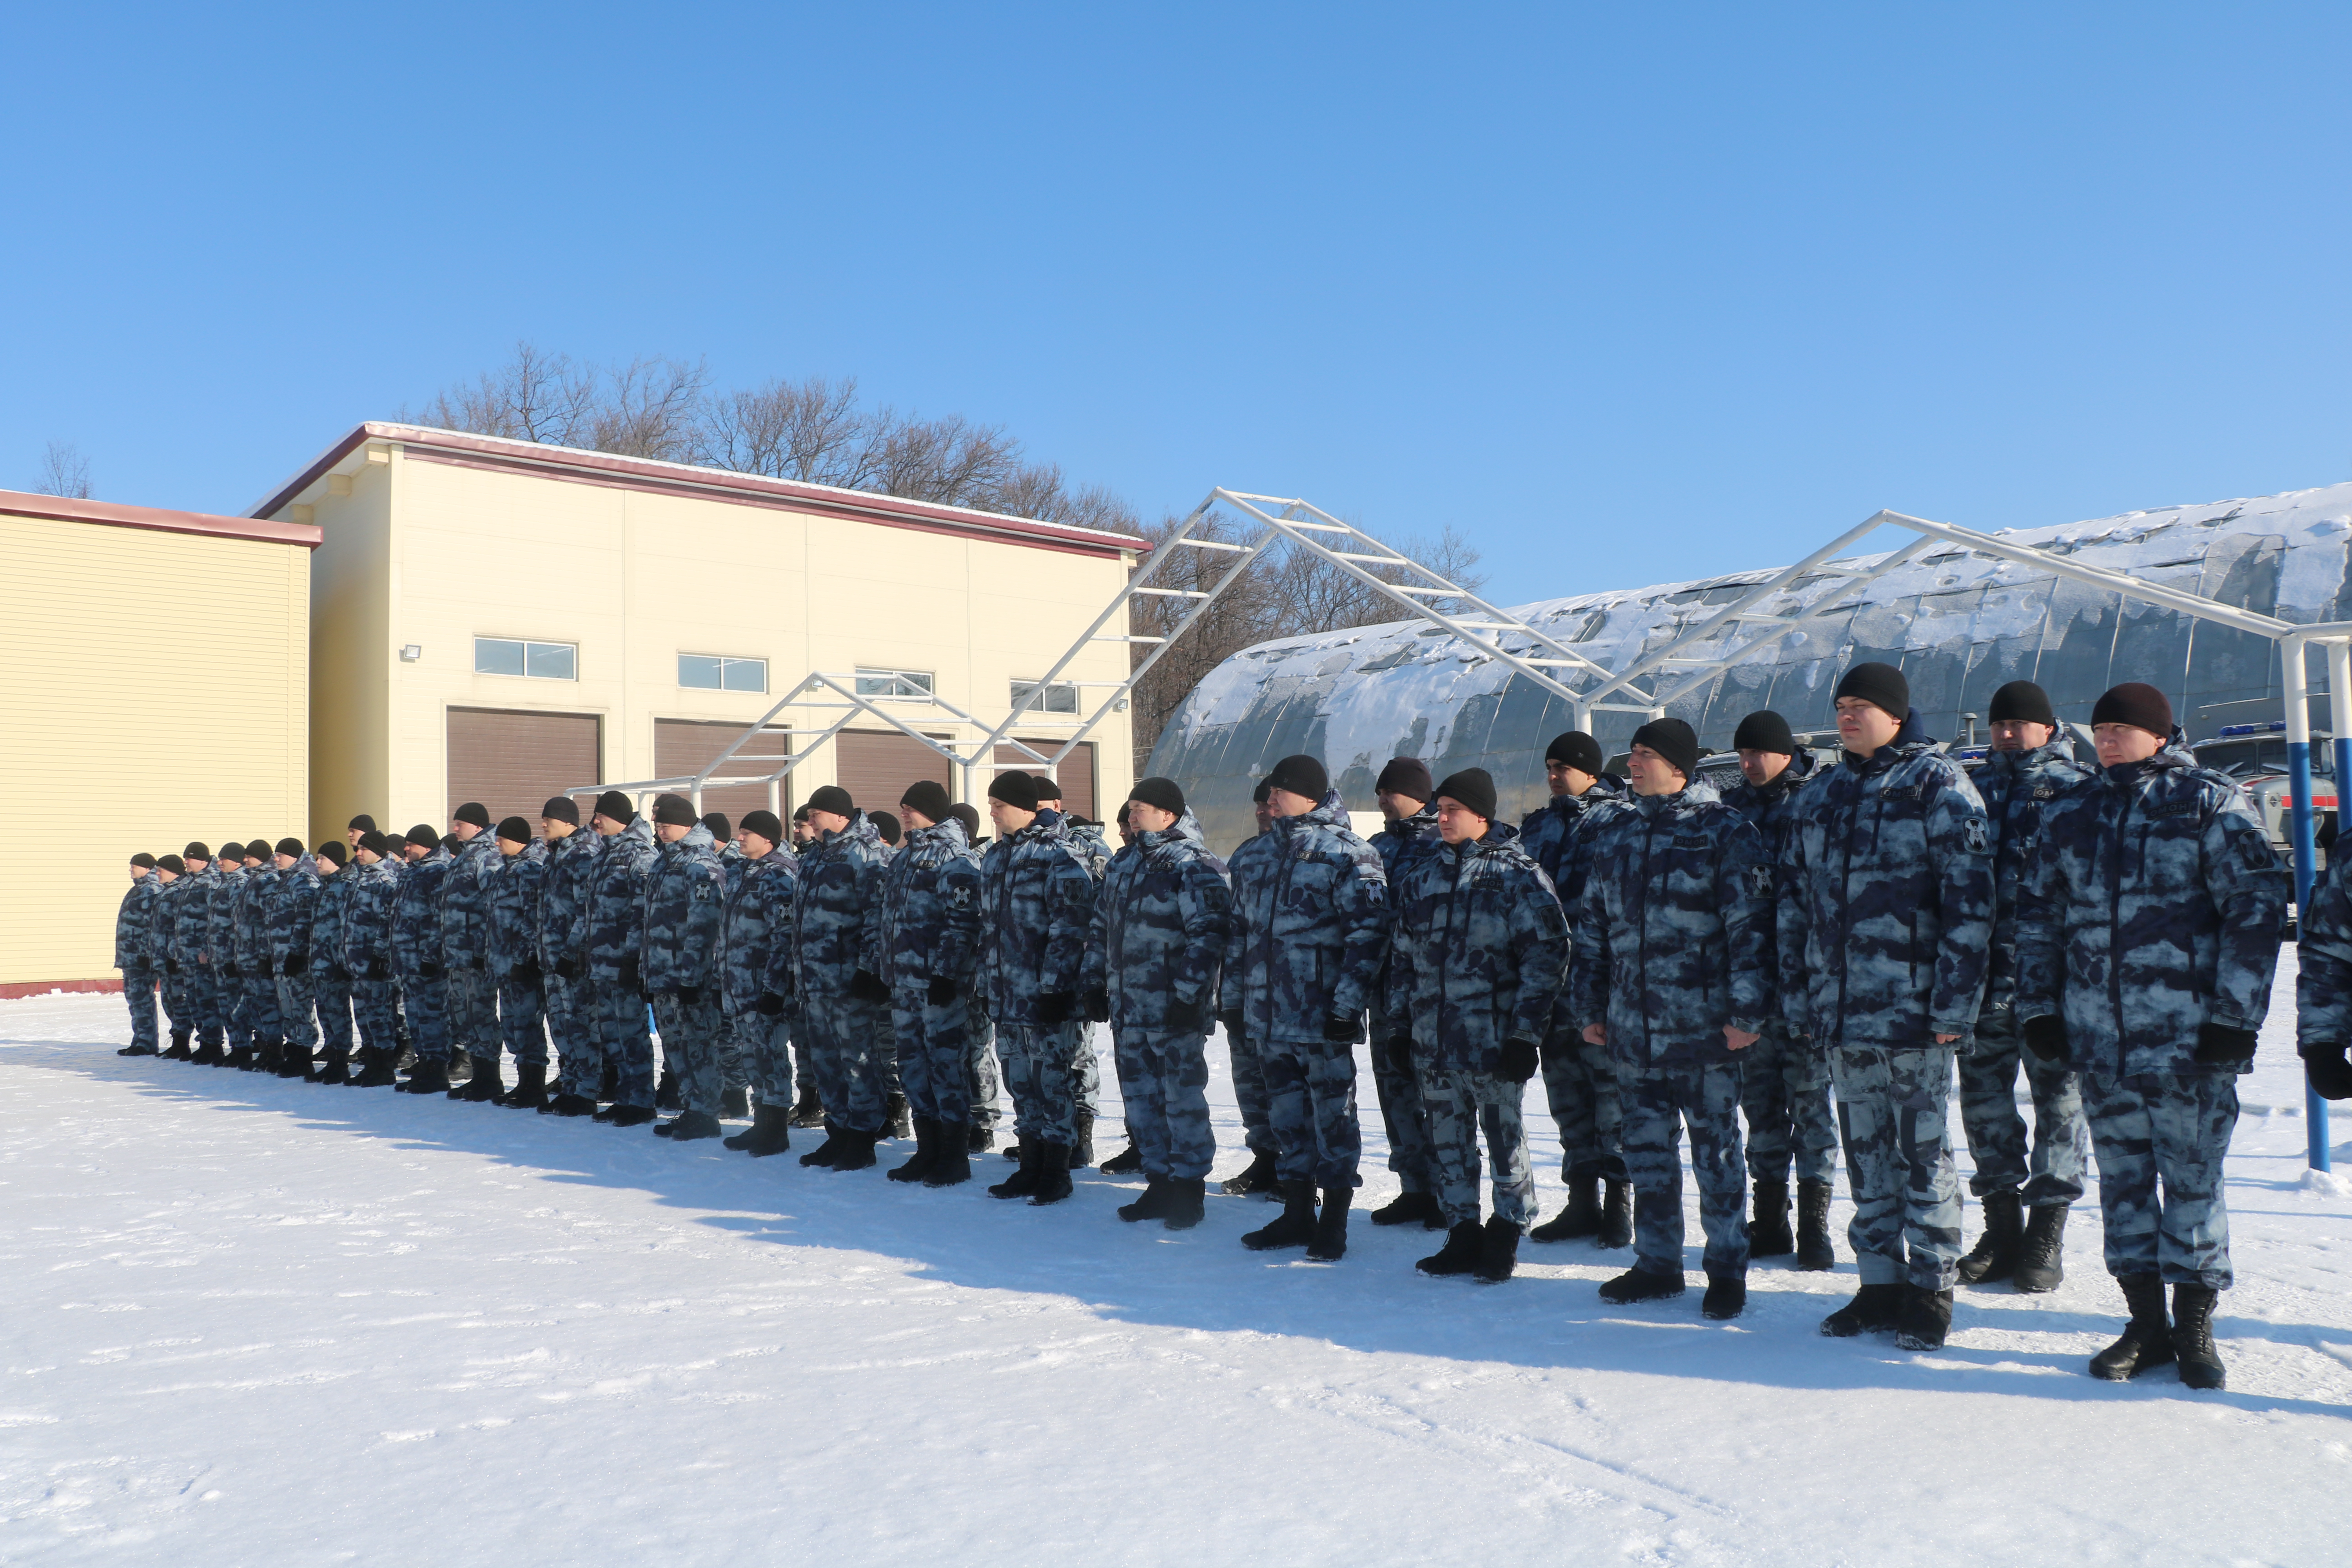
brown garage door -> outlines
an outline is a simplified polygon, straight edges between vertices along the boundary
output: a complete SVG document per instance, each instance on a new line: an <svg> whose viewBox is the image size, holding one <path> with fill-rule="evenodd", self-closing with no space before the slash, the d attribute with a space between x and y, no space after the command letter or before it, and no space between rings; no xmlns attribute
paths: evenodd
<svg viewBox="0 0 2352 1568"><path fill-rule="evenodd" d="M948 759L906 735L883 732L843 731L835 740L837 781L861 810L887 811L898 816L898 804L908 786L919 780L931 779L948 788L952 798L954 788Z"/></svg>
<svg viewBox="0 0 2352 1568"><path fill-rule="evenodd" d="M601 781L601 720L595 715L449 708L446 738L448 810L471 800L485 805L494 824L509 815L522 816L536 830L545 800L568 789Z"/></svg>
<svg viewBox="0 0 2352 1568"><path fill-rule="evenodd" d="M656 720L656 770L657 777L676 777L698 773L742 734L745 727L738 723L661 719ZM723 775L772 772L790 752L790 731L774 725L745 743L719 770ZM701 803L704 812L724 812L736 826L749 811L770 808L770 792L764 784L706 790ZM789 818L791 808L790 775L779 784L780 816Z"/></svg>
<svg viewBox="0 0 2352 1568"><path fill-rule="evenodd" d="M1064 791L1064 806L1070 814L1092 820L1100 820L1097 806L1097 786L1094 742L1080 742L1053 774ZM1000 768L1035 773L1046 771L1015 748L999 745L996 759ZM1063 740L1031 737L1021 738L1028 746L1050 758L1065 743Z"/></svg>

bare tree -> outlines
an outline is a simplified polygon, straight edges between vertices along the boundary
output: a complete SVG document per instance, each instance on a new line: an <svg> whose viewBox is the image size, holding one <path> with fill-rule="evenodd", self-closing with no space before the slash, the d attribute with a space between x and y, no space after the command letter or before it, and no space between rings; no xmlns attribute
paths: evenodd
<svg viewBox="0 0 2352 1568"><path fill-rule="evenodd" d="M662 357L642 356L605 372L601 395L596 398L587 421L588 445L594 450L661 460L689 462L701 445L699 424L709 375L704 361L687 363Z"/></svg>
<svg viewBox="0 0 2352 1568"><path fill-rule="evenodd" d="M589 447L602 392L600 373L562 353L550 353L527 342L519 342L508 364L440 391L418 411L400 410L397 417L403 422L558 446Z"/></svg>
<svg viewBox="0 0 2352 1568"><path fill-rule="evenodd" d="M696 461L708 466L775 478L856 489L867 488L873 480L876 450L872 420L858 407L856 381L811 377L798 383L777 379L761 386L713 395L703 405Z"/></svg>
<svg viewBox="0 0 2352 1568"><path fill-rule="evenodd" d="M75 443L52 439L47 442L35 491L41 494L71 499L88 499L90 494L89 462Z"/></svg>
<svg viewBox="0 0 2352 1568"><path fill-rule="evenodd" d="M997 426L978 426L957 415L935 419L902 418L887 408L877 416L877 451L873 488L897 497L956 505L982 505L1013 479L1019 468L1020 445Z"/></svg>

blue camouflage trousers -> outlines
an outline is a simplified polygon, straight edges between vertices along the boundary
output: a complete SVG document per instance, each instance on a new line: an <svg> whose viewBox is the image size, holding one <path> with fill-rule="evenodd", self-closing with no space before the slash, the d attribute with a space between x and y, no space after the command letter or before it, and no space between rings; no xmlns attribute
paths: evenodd
<svg viewBox="0 0 2352 1568"><path fill-rule="evenodd" d="M1424 1108L1430 1186L1448 1226L1478 1222L1481 1214L1479 1140L1483 1131L1493 1171L1494 1215L1525 1231L1537 1215L1535 1186L1522 1111L1525 1086L1475 1069L1437 1067L1418 1051L1414 1062L1418 1098Z"/></svg>
<svg viewBox="0 0 2352 1568"><path fill-rule="evenodd" d="M348 1059L353 1038L353 984L341 970L320 967L314 975L314 1001L327 1059Z"/></svg>
<svg viewBox="0 0 2352 1568"><path fill-rule="evenodd" d="M722 1074L719 1052L723 1025L720 1004L713 989L703 987L691 1003L671 989L656 992L651 999L666 1066L675 1078L683 1108L716 1117L720 1110Z"/></svg>
<svg viewBox="0 0 2352 1568"><path fill-rule="evenodd" d="M2024 1049L2015 1029L1989 1018L1979 1022L1970 1050L1958 1061L1960 1117L1975 1168L1969 1190L1980 1199L1990 1194L2020 1191L2027 1206L2066 1206L2084 1196L2091 1146L2078 1075ZM2029 1162L2026 1127L2016 1102L2016 1083L2021 1065L2034 1106L2033 1139Z"/></svg>
<svg viewBox="0 0 2352 1568"><path fill-rule="evenodd" d="M1793 1039L1783 1024L1772 1022L1756 1042L1739 1054L1742 1077L1741 1105L1747 1122L1747 1165L1753 1180L1788 1182L1793 1163L1796 1180L1829 1182L1835 1176L1838 1137L1827 1064L1809 1042Z"/></svg>
<svg viewBox="0 0 2352 1568"><path fill-rule="evenodd" d="M352 1003L361 1047L365 1049L396 1051L400 1047L402 1025L398 984L394 980L362 978L352 981Z"/></svg>
<svg viewBox="0 0 2352 1568"><path fill-rule="evenodd" d="M890 1019L901 1079L911 1115L961 1126L969 1120L971 1079L966 1002L961 994L944 1005L929 1003L924 986L900 987L893 994Z"/></svg>
<svg viewBox="0 0 2352 1568"><path fill-rule="evenodd" d="M545 1022L545 995L541 980L535 978L519 978L510 974L497 982L498 1037L518 1064L547 1064L549 1053Z"/></svg>
<svg viewBox="0 0 2352 1568"><path fill-rule="evenodd" d="M1227 1030L1226 1039L1237 1108L1244 1125L1245 1147L1254 1154L1273 1152L1276 1150L1263 1052L1244 1035Z"/></svg>
<svg viewBox="0 0 2352 1568"><path fill-rule="evenodd" d="M968 1003L967 1024L969 1121L992 1131L999 1123L1001 1088L997 1058L993 1045L993 1026L975 1004Z"/></svg>
<svg viewBox="0 0 2352 1568"><path fill-rule="evenodd" d="M497 982L487 966L451 964L446 970L446 1032L453 1050L463 1050L496 1064L499 1058L499 1039L496 1009Z"/></svg>
<svg viewBox="0 0 2352 1568"><path fill-rule="evenodd" d="M1099 1058L1092 1024L1080 1020L1073 1047L1072 1068L1072 1089L1075 1109L1091 1118L1099 1119L1101 1079Z"/></svg>
<svg viewBox="0 0 2352 1568"><path fill-rule="evenodd" d="M995 1038L1005 1086L1013 1100L1015 1131L1024 1146L1031 1140L1068 1147L1074 1143L1076 1098L1072 1080L1077 1046L1073 1037L1083 1026L1079 1019L1055 1025L998 1023Z"/></svg>
<svg viewBox="0 0 2352 1568"><path fill-rule="evenodd" d="M1622 1117L1617 1072L1608 1047L1585 1041L1578 1028L1559 1023L1555 1014L1555 1025L1539 1049L1549 1111L1556 1124L1562 1151L1562 1178L1584 1176L1622 1181L1628 1173L1622 1152Z"/></svg>
<svg viewBox="0 0 2352 1568"><path fill-rule="evenodd" d="M586 1088L580 1091L586 1098L597 1098L605 1065L612 1064L616 1077L615 1104L639 1109L653 1109L656 1091L653 1049L648 1026L647 1005L642 994L614 980L591 981L586 987L595 1045L594 1057L582 1064Z"/></svg>
<svg viewBox="0 0 2352 1568"><path fill-rule="evenodd" d="M252 966L240 964L240 976L232 983L236 988L236 1010L232 1019L232 1045L279 1039L282 1033L275 977Z"/></svg>
<svg viewBox="0 0 2352 1568"><path fill-rule="evenodd" d="M814 1071L828 1129L877 1136L885 1128L885 1087L880 1059L887 1048L885 1009L879 1003L852 996L807 994L802 998L801 1029L808 1052L803 1067Z"/></svg>
<svg viewBox="0 0 2352 1568"><path fill-rule="evenodd" d="M291 1045L305 1058L315 1054L320 1037L315 1016L316 1006L313 979L308 974L289 975L277 974L274 984L277 1014L280 1021L278 1037Z"/></svg>
<svg viewBox="0 0 2352 1568"><path fill-rule="evenodd" d="M788 1015L765 1016L754 1008L731 1015L727 1021L748 1081L761 1106L782 1109L793 1103L794 1072L792 1046L793 1026Z"/></svg>
<svg viewBox="0 0 2352 1568"><path fill-rule="evenodd" d="M719 1001L721 1020L719 1035L718 1053L723 1089L730 1092L751 1087L756 1061L755 1050L746 1046L746 1032L738 1029L735 1015L727 1005L722 993Z"/></svg>
<svg viewBox="0 0 2352 1568"><path fill-rule="evenodd" d="M173 973L166 968L161 978L161 998L168 1026L175 1044L192 1036L196 1024L195 1013L184 967L182 973Z"/></svg>
<svg viewBox="0 0 2352 1568"><path fill-rule="evenodd" d="M451 1058L451 1047L446 1026L446 994L444 980L406 974L399 979L400 1004L410 1033L410 1045L420 1062L448 1063Z"/></svg>
<svg viewBox="0 0 2352 1568"><path fill-rule="evenodd" d="M2159 1273L2165 1281L2226 1290L2233 1282L2224 1190L2224 1163L2239 1112L2238 1081L2234 1073L2117 1076L2094 1071L2082 1074L2089 1130L2097 1162L2106 1267L2116 1278Z"/></svg>
<svg viewBox="0 0 2352 1568"><path fill-rule="evenodd" d="M1310 1041L1273 1041L1265 1051L1264 1065L1270 1121L1277 1152L1276 1174L1286 1181L1308 1180L1322 1190L1360 1185L1360 1131L1356 1095L1357 1063L1354 1045L1317 1039Z"/></svg>
<svg viewBox="0 0 2352 1568"><path fill-rule="evenodd" d="M1399 1065L1392 1061L1391 1038L1384 1030L1374 1030L1371 1038L1372 1074L1389 1151L1389 1169L1398 1176L1405 1194L1430 1194L1434 1188L1429 1114L1412 1063Z"/></svg>
<svg viewBox="0 0 2352 1568"><path fill-rule="evenodd" d="M1956 1053L1952 1047L1902 1047L1840 1045L1830 1057L1854 1215L1847 1230L1862 1284L1908 1283L1928 1291L1952 1289L1961 1251L1960 1200L1948 1125Z"/></svg>
<svg viewBox="0 0 2352 1568"><path fill-rule="evenodd" d="M589 1099L596 1098L602 1057L597 1021L586 983L577 978L566 978L551 973L544 973L541 982L541 999L556 1068L558 1091Z"/></svg>
<svg viewBox="0 0 2352 1568"><path fill-rule="evenodd" d="M198 1031L198 1043L205 1047L223 1044L229 1023L227 988L234 984L210 964L188 963L183 965L192 1026Z"/></svg>
<svg viewBox="0 0 2352 1568"><path fill-rule="evenodd" d="M131 1015L132 1045L142 1051L153 1052L159 1049L157 976L153 971L145 969L123 970L122 990Z"/></svg>
<svg viewBox="0 0 2352 1568"><path fill-rule="evenodd" d="M1685 1231L1680 1142L1685 1125L1690 1134L1690 1163L1700 1194L1704 1267L1710 1276L1744 1274L1750 1257L1739 1115L1745 1064L1620 1068L1624 1160L1634 1192L1636 1266L1648 1272L1681 1275Z"/></svg>
<svg viewBox="0 0 2352 1568"><path fill-rule="evenodd" d="M1205 1179L1216 1152L1206 1098L1208 1077L1204 1030L1114 1030L1114 1047L1127 1128L1147 1178L1189 1180Z"/></svg>

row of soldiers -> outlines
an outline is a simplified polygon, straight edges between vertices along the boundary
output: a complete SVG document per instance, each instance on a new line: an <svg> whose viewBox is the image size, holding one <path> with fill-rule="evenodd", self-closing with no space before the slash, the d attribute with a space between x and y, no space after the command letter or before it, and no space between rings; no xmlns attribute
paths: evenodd
<svg viewBox="0 0 2352 1568"><path fill-rule="evenodd" d="M797 853L771 813L751 813L731 847L679 795L660 796L648 821L610 792L581 833L568 799L547 803L543 837L461 806L447 842L422 826L399 847L356 827L358 873L338 918L326 912L342 858L276 845L277 891L241 926L244 894L160 892L153 938L121 955L178 977L200 1020L205 984L247 986L256 1059L280 1037L281 1072L313 1071L301 1004L351 987L369 1081L391 1081L403 1012L417 1061L403 1089L446 1091L453 1038L477 1057L471 1097L632 1125L655 1119L647 999L681 1096L670 1138L717 1136L730 1040L759 1100L751 1131L727 1142L760 1155L788 1146L794 1042L824 1110L824 1142L803 1165L869 1167L902 1093L917 1148L891 1177L941 1187L968 1180L987 1035L1015 1109L1019 1167L992 1195L1059 1202L1090 1131L1088 1022L1109 1025L1131 1148L1146 1186L1121 1218L1198 1225L1211 1162L1205 1043L1223 1026L1252 1163L1223 1188L1276 1197L1282 1211L1244 1244L1341 1258L1360 1156L1357 1050L1368 1045L1402 1195L1370 1217L1445 1231L1426 1274L1508 1279L1522 1237L1634 1244L1634 1266L1600 1287L1612 1303L1683 1294L1683 1133L1700 1194L1707 1317L1738 1316L1751 1256L1783 1252L1824 1268L1834 1145L1843 1140L1860 1285L1823 1333L1893 1332L1907 1349L1944 1344L1957 1281L2013 1275L2022 1289L2054 1286L2065 1212L2096 1152L2107 1254L2131 1320L2091 1370L2118 1379L2178 1360L2185 1382L2222 1384L2210 1320L2230 1273L2221 1167L2268 994L2289 897L2279 860L2236 786L2188 755L2160 691L2126 682L2094 708L2098 768L2078 760L2038 687L2012 682L1993 700L1994 754L1975 778L1921 732L1898 669L1863 663L1836 689L1840 762L1819 769L1777 714L1750 714L1735 737L1744 781L1718 797L1687 724L1661 718L1636 731L1622 784L1580 732L1548 749L1552 801L1513 828L1482 769L1435 781L1416 758L1391 761L1376 785L1385 826L1362 838L1317 758L1284 758L1258 786L1259 831L1224 861L1211 854L1174 782L1141 780L1121 810L1114 855L1033 775L1006 773L989 786L990 841L935 783L908 789L898 846L836 785L813 794ZM1521 1101L1538 1070L1561 1135L1570 1203L1538 1226ZM1957 1063L1987 1232L1965 1258L1948 1113ZM521 1082L502 1088L497 1027L511 1014L527 1026L505 1035ZM2032 1155L2014 1100L2022 1069L2037 1110ZM560 1047L563 1078L546 1095L543 1017ZM175 870L200 889L212 877L196 845ZM1491 1214L1482 1210L1480 1142L1492 1164Z"/></svg>

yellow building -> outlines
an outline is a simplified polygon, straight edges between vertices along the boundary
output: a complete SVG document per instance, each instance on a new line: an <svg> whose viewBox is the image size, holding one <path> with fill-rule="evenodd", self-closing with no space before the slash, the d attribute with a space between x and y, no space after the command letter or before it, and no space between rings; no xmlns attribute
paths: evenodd
<svg viewBox="0 0 2352 1568"><path fill-rule="evenodd" d="M308 743L310 554L321 537L315 527L0 491L0 995L120 983L113 968L113 923L131 854L177 852L192 838L209 844L303 834L310 817Z"/></svg>
<svg viewBox="0 0 2352 1568"><path fill-rule="evenodd" d="M953 722L926 691L992 728L1009 713L1018 687L1039 680L1125 584L1139 539L803 483L400 425L359 426L257 506L253 515L320 529L311 583L313 836L335 835L362 811L387 829L434 823L469 798L534 821L545 796L590 784L638 782L694 773L813 671L838 675L913 727L972 746L988 731ZM934 776L961 796L963 782L938 754L863 714L833 742L814 751L777 794L784 810L820 784L841 782L864 807L893 810L907 783ZM1104 628L1015 734L1050 755L1126 675L1125 617ZM1110 712L1058 773L1071 808L1094 817L1132 783L1128 717ZM752 748L775 754L840 714L809 707L785 710ZM709 793L704 806L734 814L770 803L767 790Z"/></svg>

